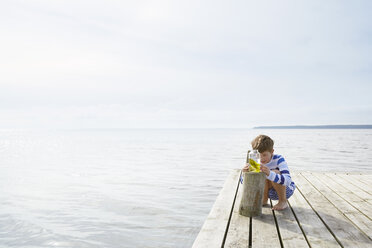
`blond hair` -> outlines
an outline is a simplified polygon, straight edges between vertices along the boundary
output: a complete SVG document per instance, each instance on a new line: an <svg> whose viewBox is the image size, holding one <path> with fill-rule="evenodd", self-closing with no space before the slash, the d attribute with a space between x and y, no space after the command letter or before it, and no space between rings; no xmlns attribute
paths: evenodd
<svg viewBox="0 0 372 248"><path fill-rule="evenodd" d="M269 136L265 135L259 135L254 139L251 141L252 149L258 150L259 153L262 153L266 151L272 152L274 144L274 142Z"/></svg>

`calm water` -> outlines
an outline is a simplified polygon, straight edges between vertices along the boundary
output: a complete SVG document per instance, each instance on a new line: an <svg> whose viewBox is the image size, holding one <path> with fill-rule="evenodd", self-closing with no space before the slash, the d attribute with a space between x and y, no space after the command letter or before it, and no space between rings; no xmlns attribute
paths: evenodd
<svg viewBox="0 0 372 248"><path fill-rule="evenodd" d="M203 129L143 130L120 130L29 131L23 130L0 130L0 247L176 247L190 247L199 231L213 204L230 170L244 166L246 152L252 139L262 132L269 135L275 140L275 152L285 157L291 170L352 171L372 171L372 130L264 130L242 129Z"/></svg>

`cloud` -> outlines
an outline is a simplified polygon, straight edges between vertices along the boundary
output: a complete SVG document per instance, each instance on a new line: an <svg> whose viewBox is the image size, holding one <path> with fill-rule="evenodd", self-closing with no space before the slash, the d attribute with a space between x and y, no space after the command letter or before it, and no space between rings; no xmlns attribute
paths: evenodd
<svg viewBox="0 0 372 248"><path fill-rule="evenodd" d="M262 125L271 121L268 117L279 113L286 118L274 119L279 123L306 124L317 118L319 123L351 121L348 116L354 116L356 123L365 123L368 119L365 115L355 116L346 109L372 108L369 93L372 89L371 80L371 18L367 10L372 7L369 1L352 2L342 1L325 3L321 1L303 2L290 1L276 2L233 1L228 4L224 1L164 1L152 1L8 1L3 3L0 12L0 23L3 33L0 43L0 96L3 121L28 126L36 126L50 121L49 125L68 126L112 126L117 124L139 126L163 125L198 126L241 126L240 117L255 110L256 120L244 119L247 123ZM342 109L330 115L317 115L325 109ZM29 121L27 113L34 115Z"/></svg>

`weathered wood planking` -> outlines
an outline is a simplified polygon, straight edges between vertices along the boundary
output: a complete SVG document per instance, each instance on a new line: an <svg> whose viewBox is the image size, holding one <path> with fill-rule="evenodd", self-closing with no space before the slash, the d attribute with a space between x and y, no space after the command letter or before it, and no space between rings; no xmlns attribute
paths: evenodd
<svg viewBox="0 0 372 248"><path fill-rule="evenodd" d="M335 208L330 201L326 198L308 181L312 180L306 178L300 174L297 174L296 183L299 189L304 196L308 201L310 206L315 210L320 217L326 224L330 230L341 244L345 247L371 247L371 240L363 233L356 227L351 223L349 219L345 217L342 213Z"/></svg>
<svg viewBox="0 0 372 248"><path fill-rule="evenodd" d="M367 217L360 212L358 208L353 205L346 198L345 194L348 190L340 185L335 183L331 178L331 180L327 177L321 174L316 174L308 173L303 175L310 180L315 187L331 202L333 206L337 209L345 216L358 228L371 239L372 235L372 221ZM337 189L340 193L336 193L333 189Z"/></svg>
<svg viewBox="0 0 372 248"><path fill-rule="evenodd" d="M278 234L274 216L270 206L264 206L262 209L262 215L252 218L252 247L257 247L261 248L268 247L281 247L280 240Z"/></svg>
<svg viewBox="0 0 372 248"><path fill-rule="evenodd" d="M359 182L357 181L356 181L352 183L352 181L350 181L350 176L345 174L333 174L325 173L324 176L326 176L331 180L335 182L341 186L336 188L337 191L340 187L341 188L341 192L347 192L352 194L352 200L354 201L361 202L359 201L365 202L370 204L369 201L372 200L372 195L363 190L355 185Z"/></svg>
<svg viewBox="0 0 372 248"><path fill-rule="evenodd" d="M224 247L235 248L239 248L248 247L249 239L249 231L250 217L246 217L239 214L239 207L243 192L243 188L241 184L239 184L238 192L237 195L233 211L232 216L226 238L225 245Z"/></svg>
<svg viewBox="0 0 372 248"><path fill-rule="evenodd" d="M349 175L351 180L352 179L355 182L357 182L359 187L367 193L372 194L371 190L372 184L371 178L372 176L371 174L365 175L356 175L352 174L350 175Z"/></svg>
<svg viewBox="0 0 372 248"><path fill-rule="evenodd" d="M331 175L333 174L314 174L325 183L329 183L328 184L332 189L332 190L338 194L340 198L347 202L351 205L361 213L371 220L372 214L372 205L371 203L372 199L372 195L368 194L352 184L339 174Z"/></svg>
<svg viewBox="0 0 372 248"><path fill-rule="evenodd" d="M240 170L233 170L227 178L223 187L213 206L213 207L206 220L202 228L193 245L193 248L218 247L222 246L229 222L230 214L232 210L233 203L236 195L238 185L241 172Z"/></svg>
<svg viewBox="0 0 372 248"><path fill-rule="evenodd" d="M357 183L359 174L333 173L293 172L292 176L297 186L295 192L289 200L289 208L283 211L272 211L270 206L263 207L261 216L252 218L250 225L250 218L239 215L239 206L242 195L242 187L239 187L239 179L240 171L236 170L230 174L196 240L193 247L250 247L287 247L372 247L371 230L372 226L371 215L371 195L367 189L372 183L371 177L368 175L363 177L363 182Z"/></svg>
<svg viewBox="0 0 372 248"><path fill-rule="evenodd" d="M296 218L295 218L291 208L289 207L284 210L280 211L275 211L275 218L276 218L280 233L280 236L284 247L307 247L308 245L306 240L299 225L298 224ZM273 201L272 205L276 205L276 201Z"/></svg>
<svg viewBox="0 0 372 248"><path fill-rule="evenodd" d="M314 248L319 248L328 247L330 248L341 247L334 237L311 207L298 189L296 189L294 193L288 201L296 216L305 234L306 238L310 245ZM293 177L296 182L296 177L292 175L292 179Z"/></svg>
<svg viewBox="0 0 372 248"><path fill-rule="evenodd" d="M327 173L326 175L331 178L338 183L343 185L352 191L355 195L359 197L363 200L369 203L372 199L372 195L370 191L372 188L372 184L366 187L366 185L365 184L361 185L360 181L356 178L350 175L338 173L336 177L331 174Z"/></svg>

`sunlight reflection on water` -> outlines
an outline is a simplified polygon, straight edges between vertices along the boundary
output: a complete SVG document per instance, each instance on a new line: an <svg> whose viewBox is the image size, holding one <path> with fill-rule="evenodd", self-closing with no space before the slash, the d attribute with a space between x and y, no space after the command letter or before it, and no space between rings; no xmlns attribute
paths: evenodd
<svg viewBox="0 0 372 248"><path fill-rule="evenodd" d="M28 131L24 130L0 130L0 247L190 247L199 231L215 200L231 168L241 168L245 161L246 152L252 139L258 134L263 133L270 135L275 140L275 152L285 157L291 170L350 171L372 170L369 163L372 159L372 130L264 130L242 129L170 129L146 130L125 129L117 130Z"/></svg>

